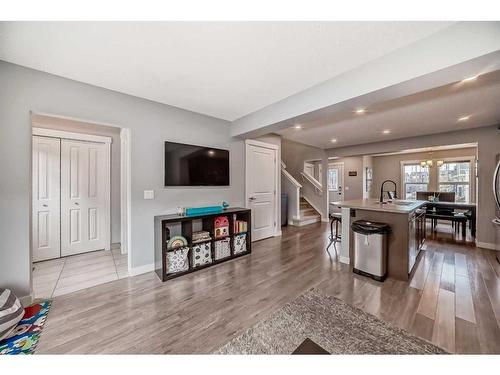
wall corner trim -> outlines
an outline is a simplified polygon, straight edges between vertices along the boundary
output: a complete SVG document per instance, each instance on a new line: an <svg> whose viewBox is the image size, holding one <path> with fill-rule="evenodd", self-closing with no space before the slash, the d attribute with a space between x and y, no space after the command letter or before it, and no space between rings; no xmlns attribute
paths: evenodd
<svg viewBox="0 0 500 375"><path fill-rule="evenodd" d="M492 250L499 250L500 252L500 245L497 245L493 243L489 243L485 242L476 241L476 246L482 248Z"/></svg>
<svg viewBox="0 0 500 375"><path fill-rule="evenodd" d="M134 276L140 275L145 273L152 272L155 270L155 264L153 263L149 264L131 268L129 273L131 277Z"/></svg>
<svg viewBox="0 0 500 375"><path fill-rule="evenodd" d="M350 258L342 256L339 256L339 261L342 263L346 264L350 264Z"/></svg>

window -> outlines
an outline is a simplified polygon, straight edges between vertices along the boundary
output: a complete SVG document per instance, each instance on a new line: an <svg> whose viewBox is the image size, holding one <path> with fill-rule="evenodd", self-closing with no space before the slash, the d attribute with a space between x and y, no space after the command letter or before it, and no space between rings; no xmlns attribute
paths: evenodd
<svg viewBox="0 0 500 375"><path fill-rule="evenodd" d="M429 182L429 166L424 167L417 163L411 164L403 164L404 184L404 199L416 200L416 192L423 191L427 191Z"/></svg>
<svg viewBox="0 0 500 375"><path fill-rule="evenodd" d="M328 170L328 189L331 190L335 191L338 190L338 169L336 168L332 168Z"/></svg>
<svg viewBox="0 0 500 375"><path fill-rule="evenodd" d="M439 166L438 179L438 185L439 191L446 192L455 192L455 202L469 203L470 199L471 161L448 161Z"/></svg>

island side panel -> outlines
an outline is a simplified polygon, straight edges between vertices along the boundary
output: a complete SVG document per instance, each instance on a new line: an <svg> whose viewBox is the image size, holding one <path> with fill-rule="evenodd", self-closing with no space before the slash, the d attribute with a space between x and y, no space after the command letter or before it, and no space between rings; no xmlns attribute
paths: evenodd
<svg viewBox="0 0 500 375"><path fill-rule="evenodd" d="M389 224L391 228L391 232L388 236L388 252L387 256L388 262L387 267L388 277L405 281L409 280L408 269L408 236L409 222L408 224L409 214L361 210L354 210L354 216L350 218L350 223L356 220L365 220L377 222L381 222ZM351 265L354 264L354 250L353 231L349 228L350 239L349 254L351 261Z"/></svg>
<svg viewBox="0 0 500 375"><path fill-rule="evenodd" d="M350 245L352 241L351 238L350 220L351 214L351 208L341 208L342 221L341 222L341 234L342 238L341 242L339 260L341 263L350 264L352 259L350 252Z"/></svg>

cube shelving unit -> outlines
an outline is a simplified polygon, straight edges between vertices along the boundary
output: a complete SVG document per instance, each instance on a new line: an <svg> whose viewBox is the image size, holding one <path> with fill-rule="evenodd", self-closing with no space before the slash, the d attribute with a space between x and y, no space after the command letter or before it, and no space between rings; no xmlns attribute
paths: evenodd
<svg viewBox="0 0 500 375"><path fill-rule="evenodd" d="M251 213L250 209L244 208L229 208L220 212L205 214L185 216L177 215L167 215L155 216L154 220L155 224L155 271L161 280L165 281L237 258L251 253ZM167 249L167 243L171 235L169 227L181 224L180 225L182 236L187 239L189 248L188 257L189 266L188 270L174 273L167 273L167 253L173 249ZM206 241L211 241L211 250L212 262L198 267L193 267L192 261L193 241L192 243L193 221L201 221L202 230L210 232L212 238ZM242 233L234 233L234 220L241 220L247 222L246 242L246 251L236 254L234 252L234 240L235 236ZM229 233L227 236L215 238L214 221L217 216L226 216L229 221ZM230 238L230 256L223 259L215 260L215 242L226 238Z"/></svg>

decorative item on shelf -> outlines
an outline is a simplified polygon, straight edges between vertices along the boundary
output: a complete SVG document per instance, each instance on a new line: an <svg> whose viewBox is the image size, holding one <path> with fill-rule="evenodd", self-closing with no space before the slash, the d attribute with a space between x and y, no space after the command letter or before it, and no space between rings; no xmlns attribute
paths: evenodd
<svg viewBox="0 0 500 375"><path fill-rule="evenodd" d="M247 234L243 233L235 236L233 240L234 242L234 254L238 254L243 253L247 251L246 242L246 235Z"/></svg>
<svg viewBox="0 0 500 375"><path fill-rule="evenodd" d="M226 239L216 241L215 244L215 260L218 260L230 257L231 254L230 249L230 238L226 238Z"/></svg>
<svg viewBox="0 0 500 375"><path fill-rule="evenodd" d="M188 257L189 247L181 247L167 253L167 257L166 261L167 265L167 274L175 273L189 270L189 264Z"/></svg>
<svg viewBox="0 0 500 375"><path fill-rule="evenodd" d="M229 221L227 217L228 216L219 216L214 219L215 224L215 238L219 238L224 237L229 235Z"/></svg>
<svg viewBox="0 0 500 375"><path fill-rule="evenodd" d="M246 221L238 220L234 220L234 224L233 233L237 234L239 233L243 233L247 232L247 223Z"/></svg>
<svg viewBox="0 0 500 375"><path fill-rule="evenodd" d="M192 261L193 267L198 267L203 265L212 263L211 246L211 242L206 242L199 244L194 244L192 254Z"/></svg>
<svg viewBox="0 0 500 375"><path fill-rule="evenodd" d="M177 207L177 214L180 216L184 216L186 212L186 209L183 207Z"/></svg>
<svg viewBox="0 0 500 375"><path fill-rule="evenodd" d="M211 238L210 232L206 231L197 231L192 234L192 240L193 244L195 243L207 241L212 239Z"/></svg>
<svg viewBox="0 0 500 375"><path fill-rule="evenodd" d="M181 236L174 236L168 240L167 245L167 249L174 249L186 246L188 245L188 242L185 237Z"/></svg>
<svg viewBox="0 0 500 375"><path fill-rule="evenodd" d="M229 203L225 201L223 201L222 204L223 209L226 210L228 207L229 209Z"/></svg>
<svg viewBox="0 0 500 375"><path fill-rule="evenodd" d="M187 216L202 215L206 214L222 212L223 210L222 206L207 206L205 207L195 207L187 208L185 209L185 213Z"/></svg>

